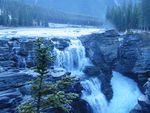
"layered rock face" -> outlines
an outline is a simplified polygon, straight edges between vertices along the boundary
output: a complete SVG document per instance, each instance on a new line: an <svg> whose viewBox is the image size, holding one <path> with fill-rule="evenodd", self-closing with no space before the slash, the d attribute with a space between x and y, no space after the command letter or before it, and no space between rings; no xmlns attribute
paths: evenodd
<svg viewBox="0 0 150 113"><path fill-rule="evenodd" d="M32 78L32 76L26 74L20 73L18 73L14 71L8 71L6 72L0 73L0 113L14 113L16 110L15 109L20 103L23 99L23 95L28 93L30 92L26 90L27 87L26 82L31 80ZM26 88L24 87L26 86Z"/></svg>
<svg viewBox="0 0 150 113"><path fill-rule="evenodd" d="M109 102L113 96L113 92L110 83L112 76L112 70L117 71L137 81L139 85L145 96L138 100L138 104L132 112L135 113L149 113L150 89L150 81L147 80L150 76L150 34L148 33L133 34L119 35L115 30L111 30L104 33L100 33L79 37L86 50L86 56L88 56L94 65L85 67L84 71L87 75L92 76L98 76L102 82L101 87L102 91L105 95ZM0 39L0 81L0 113L11 113L15 112L15 108L22 100L24 95L29 95L26 87L30 87L26 83L33 78L30 74L24 73L20 73L21 69L29 68L35 66L36 62L35 63L34 42L35 41L34 37L32 38L25 37L25 38ZM52 43L52 48L54 47L62 51L69 46L70 40L66 39L60 39L54 38L44 43ZM86 113L91 113L88 103L82 100L78 100L74 105L74 113L82 113L86 111ZM74 90L76 92L80 94L82 89L79 83ZM80 105L80 110L79 108Z"/></svg>
<svg viewBox="0 0 150 113"><path fill-rule="evenodd" d="M99 76L102 80L102 90L103 92L106 96L108 100L111 99L112 95L112 89L110 83L112 72L111 74L112 70L113 70L117 71L133 79L138 82L138 84L143 92L145 91L149 93L148 86L149 88L148 84L146 89L144 89L144 85L147 81L150 76L150 34L148 33L139 33L120 35L115 31L111 30L104 33L98 34L94 34L86 36L84 36L79 38L82 42L86 49L87 55L91 60L95 66L95 67L94 71L89 71L89 67L84 71L89 73L90 76L92 72L94 72L92 73L98 72L97 70L102 70L100 71L99 71ZM141 106L141 109L144 109L144 106ZM148 113L146 112L141 112L144 113ZM147 93L145 94L148 95Z"/></svg>
<svg viewBox="0 0 150 113"><path fill-rule="evenodd" d="M29 82L30 81L34 78L34 74L32 70L30 73L29 68L30 68L36 65L35 54L35 46L34 48L35 37L32 38L28 37L22 38L24 37L19 37L21 38L0 39L0 88L0 113L17 113L17 109L16 109L21 102L27 97L27 98L31 96L31 86ZM51 38L53 39L46 39L45 38L44 43L51 43L52 47L51 46L52 50L54 47L62 51L67 47L69 46L69 40L67 39ZM76 110L73 110L79 113L78 111L86 111L86 109L88 105L85 101L76 99L78 100L77 101L73 103L74 109L77 109L77 106L80 105L80 109ZM78 81L75 85L70 88L68 88L69 91L77 93L81 96L81 92L82 88L79 82ZM59 79L59 76L55 77L56 76L51 77L51 75L48 79L53 81ZM57 71L55 72L54 70L53 74L57 73ZM66 73L65 72L60 74L62 75Z"/></svg>
<svg viewBox="0 0 150 113"><path fill-rule="evenodd" d="M139 98L138 103L135 107L130 113L149 113L150 111L150 78L147 83L145 85L145 91L144 95Z"/></svg>
<svg viewBox="0 0 150 113"><path fill-rule="evenodd" d="M102 83L101 85L102 91L105 95L108 101L112 98L113 94L113 92L110 83L112 76L112 70L114 67L117 61L117 56L118 52L117 51L120 43L118 39L119 38L119 34L116 32L112 30L113 31L108 31L104 33L98 34L93 34L88 36L80 37L80 39L85 47L87 55L95 66L95 69L91 68L91 70L96 71L97 74L101 76L98 77L101 79ZM97 71L98 69L99 71L99 72ZM91 73L90 71L89 74ZM87 70L86 68L85 70Z"/></svg>
<svg viewBox="0 0 150 113"><path fill-rule="evenodd" d="M124 37L124 40L122 44L119 48L118 53L118 64L116 69L125 74L126 75L131 75L128 77L130 77L134 79L142 86L147 82L147 80L150 76L150 34L146 33L143 33L139 34L135 34L127 36Z"/></svg>

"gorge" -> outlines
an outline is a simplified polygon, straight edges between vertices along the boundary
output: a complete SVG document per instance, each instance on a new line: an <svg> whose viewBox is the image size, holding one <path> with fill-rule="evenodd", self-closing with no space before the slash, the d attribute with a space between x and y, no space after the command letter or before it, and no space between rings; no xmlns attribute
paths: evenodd
<svg viewBox="0 0 150 113"><path fill-rule="evenodd" d="M34 42L36 37L40 37L47 41L45 43L52 43L53 47L53 51L56 56L56 59L51 70L51 74L54 79L58 78L62 75L69 72L74 76L80 80L71 90L78 93L80 97L73 105L73 113L149 113L150 109L150 80L148 80L150 73L150 47L149 49L150 41L150 34L145 32L141 33L125 34L120 34L114 30L109 30L107 31L96 28L87 28L77 27L69 28L51 28L43 29L45 28L33 29L15 29L11 30L7 29L3 30L0 30L1 37L0 40L1 49L0 58L0 104L0 113L17 113L16 108L22 101L26 97L30 96L30 84L27 84L29 80L33 79L34 75L37 75L31 69L35 64L34 60L35 56L34 49Z"/></svg>

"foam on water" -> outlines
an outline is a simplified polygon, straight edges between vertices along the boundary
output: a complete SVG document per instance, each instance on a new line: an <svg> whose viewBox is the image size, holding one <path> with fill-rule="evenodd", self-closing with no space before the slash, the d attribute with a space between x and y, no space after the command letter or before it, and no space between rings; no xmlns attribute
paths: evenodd
<svg viewBox="0 0 150 113"><path fill-rule="evenodd" d="M80 27L82 28L77 27L73 28L65 27L67 28L10 28L12 29L6 28L8 29L4 28L0 29L0 37L4 37L8 38L15 37L46 37L50 38L57 37L65 37L74 38L84 35L93 34L91 33L101 32L101 33L105 31L104 29L94 28L95 27L88 28Z"/></svg>
<svg viewBox="0 0 150 113"><path fill-rule="evenodd" d="M113 77L111 81L112 86L113 90L113 98L110 103L108 108L109 112L110 113L129 113L131 109L135 108L134 107L137 103L137 99L142 95L136 83L132 80L126 77L125 77L119 73L117 72L113 72Z"/></svg>
<svg viewBox="0 0 150 113"><path fill-rule="evenodd" d="M101 82L97 79L99 78L91 78L88 80L82 81L81 83L84 89L82 92L82 99L86 100L88 102L92 109L93 113L107 113L107 108L108 104L104 95L101 91Z"/></svg>
<svg viewBox="0 0 150 113"><path fill-rule="evenodd" d="M50 36L56 36L61 38L63 36L68 37L69 40L70 38L70 42L69 47L65 48L66 49L62 51L54 47L54 51L56 55L56 59L54 67L58 69L57 72L59 72L61 76L62 72L63 74L62 70L64 70L70 72L74 75L75 75L79 78L83 78L81 82L81 83L83 87L82 95L82 99L83 99L88 102L92 109L92 113L129 113L130 110L137 104L137 100L138 98L141 94L137 85L134 81L116 72L113 72L113 77L111 81L112 86L113 90L113 97L109 104L101 90L101 81L96 77L89 77L87 76L82 72L85 66L90 65L92 65L90 61L86 56L85 49L80 40L75 37L99 31L97 30L99 29L94 29L88 28L90 29L76 28L66 28L60 29L62 28L56 29L52 29L47 28L43 29L36 29L32 28L33 29L25 29L19 30L21 29L15 30L17 32L12 32L13 30L8 31L9 34L10 32L10 35L19 36L21 35L26 36L43 36L41 37ZM4 31L0 30L0 35L4 36L6 32L4 29ZM25 73L31 73L35 76L38 74L31 71L29 71ZM23 61L25 65L24 59L21 60ZM82 76L86 76L85 78Z"/></svg>
<svg viewBox="0 0 150 113"><path fill-rule="evenodd" d="M82 99L83 99L88 102L92 109L92 112L95 113L129 113L132 108L137 104L137 100L138 98L141 94L137 85L134 81L116 72L113 72L113 77L111 81L112 86L113 90L113 98L109 104L101 90L101 81L96 77L90 77L92 78L86 77L89 79L83 79L81 82L82 85L84 90L82 92ZM69 47L68 47L63 51L59 50L55 48L55 51L57 58L56 57L55 67L59 68L63 68L70 72L71 72L78 77L82 78L83 75L82 71L86 65L92 65L86 56L85 51L85 49L80 40L76 39L71 39Z"/></svg>

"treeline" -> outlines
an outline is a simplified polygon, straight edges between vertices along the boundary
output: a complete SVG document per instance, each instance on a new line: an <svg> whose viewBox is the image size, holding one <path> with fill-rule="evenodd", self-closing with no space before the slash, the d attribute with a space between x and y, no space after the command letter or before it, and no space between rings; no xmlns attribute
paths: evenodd
<svg viewBox="0 0 150 113"><path fill-rule="evenodd" d="M0 0L0 25L9 26L30 26L34 25L41 26L47 26L48 24L48 15L47 17L48 12L43 9L40 8L35 6L31 7L32 6L25 5L20 2L16 0Z"/></svg>
<svg viewBox="0 0 150 113"><path fill-rule="evenodd" d="M33 5L32 6L30 5L25 4L20 0L0 0L0 25L5 26L48 26L48 24L49 22L60 23L74 24L87 25L99 25L99 21L96 20L98 19L91 17L78 15L68 14L61 12L48 9Z"/></svg>
<svg viewBox="0 0 150 113"><path fill-rule="evenodd" d="M124 3L124 4L120 6L116 6L109 8L108 8L107 12L106 17L118 30L123 31L131 29L136 29L149 30L150 28L150 19L149 21L150 15L150 0L142 0L141 3L136 4L128 3Z"/></svg>

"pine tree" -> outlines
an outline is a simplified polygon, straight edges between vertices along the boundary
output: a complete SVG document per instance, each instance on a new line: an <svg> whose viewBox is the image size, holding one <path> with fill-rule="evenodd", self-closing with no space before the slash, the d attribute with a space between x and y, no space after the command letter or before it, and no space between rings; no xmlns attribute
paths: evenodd
<svg viewBox="0 0 150 113"><path fill-rule="evenodd" d="M45 46L42 42L41 39L37 39L36 44L36 64L37 62L36 70L35 70L38 74L38 76L31 82L32 84L32 91L33 91L31 100L28 101L23 104L19 107L19 112L22 113L42 113L43 110L50 107L54 108L59 111L60 110L64 110L62 111L69 112L70 110L71 104L75 98L76 99L78 96L78 94L73 93L69 92L65 92L66 89L71 86L75 83L75 78L68 75L66 75L62 76L60 80L52 82L53 81L47 81L48 75L47 77L48 71L48 67L49 63L53 61L54 59L53 55L51 55L49 47Z"/></svg>
<svg viewBox="0 0 150 113"><path fill-rule="evenodd" d="M144 29L150 29L150 0L142 0L142 9L143 19Z"/></svg>
<svg viewBox="0 0 150 113"><path fill-rule="evenodd" d="M106 17L118 30L123 31L133 29L138 29L140 27L141 17L141 8L140 8L141 6L139 4L125 3L123 5L119 6L115 6L111 8L109 8L109 10L107 12Z"/></svg>

